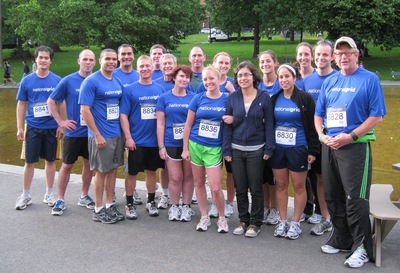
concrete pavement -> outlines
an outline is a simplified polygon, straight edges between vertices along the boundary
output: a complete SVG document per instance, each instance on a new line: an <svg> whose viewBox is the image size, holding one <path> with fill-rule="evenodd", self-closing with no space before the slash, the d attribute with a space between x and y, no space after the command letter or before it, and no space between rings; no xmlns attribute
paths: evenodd
<svg viewBox="0 0 400 273"><path fill-rule="evenodd" d="M62 216L52 216L50 207L42 202L45 187L44 170L36 170L31 190L33 204L23 211L15 211L15 199L20 195L22 186L22 167L0 164L0 210L3 216L0 222L0 272L8 273L19 272L204 272L348 272L352 270L343 265L345 254L328 255L321 252L320 247L329 235L327 233L320 237L309 235L312 225L302 222L303 235L296 241L273 237L273 226L263 226L259 235L253 239L233 235L232 231L239 223L236 211L229 221L230 232L226 234L217 233L216 219L212 219L212 225L207 232L194 231L200 217L197 205L192 206L196 213L190 223L173 222L167 221L167 211L162 211L158 217L149 217L145 211L144 205L138 206L138 220L127 220L111 225L96 223L91 220L91 210L77 206L77 199L80 193L80 175L72 175L66 194L66 204L67 208ZM362 268L362 272L399 272L400 265L398 240L400 236L400 228L398 223L383 243L382 252L382 268L377 268L373 263L368 263ZM123 181L118 179L116 192L119 209L123 212ZM138 183L138 190L143 200L146 194L144 183Z"/></svg>

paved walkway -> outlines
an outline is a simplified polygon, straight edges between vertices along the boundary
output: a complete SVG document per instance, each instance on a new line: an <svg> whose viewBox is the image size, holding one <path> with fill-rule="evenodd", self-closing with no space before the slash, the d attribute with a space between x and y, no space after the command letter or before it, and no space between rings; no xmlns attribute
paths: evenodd
<svg viewBox="0 0 400 273"><path fill-rule="evenodd" d="M44 170L36 170L31 190L33 204L23 211L16 211L14 207L17 196L21 193L22 167L0 164L0 210L3 216L0 222L0 272L41 272L208 272L322 272L327 273L354 272L343 265L345 254L326 255L321 252L320 248L329 234L318 237L309 234L312 224L302 223L303 233L299 239L294 241L273 237L273 226L263 226L258 238L251 239L230 234L217 234L216 219L212 220L212 225L207 232L198 232L194 230L200 217L197 206L192 206L196 213L190 223L172 222L167 221L167 211L162 211L158 217L149 217L146 213L143 205L138 206L138 220L126 220L113 225L98 224L91 220L91 211L76 205L77 199L80 192L80 175L72 175L66 196L67 208L62 216L52 216L50 208L42 202L45 187ZM378 268L371 262L362 267L362 272L399 272L400 265L399 252L400 227L398 223L384 242L382 248L382 267ZM124 203L123 192L123 181L119 179L116 188L117 201L121 211ZM237 209L229 221L230 231L238 225ZM140 197L145 198L144 184L139 182L138 186ZM289 207L290 214L294 211Z"/></svg>

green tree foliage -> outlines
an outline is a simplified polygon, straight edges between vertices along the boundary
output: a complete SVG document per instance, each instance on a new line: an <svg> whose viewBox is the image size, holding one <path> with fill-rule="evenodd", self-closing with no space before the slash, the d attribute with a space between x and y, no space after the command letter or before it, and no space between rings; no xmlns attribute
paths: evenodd
<svg viewBox="0 0 400 273"><path fill-rule="evenodd" d="M9 5L9 14L13 15L6 18L5 22L19 36L26 40L30 39L42 44L57 47L61 45L81 45L85 46L96 45L115 48L122 43L130 43L138 50L148 50L152 44L159 43L168 48L174 49L182 38L197 31L202 18L203 10L199 2L190 0L171 0L167 1L157 0L35 0L2 0Z"/></svg>

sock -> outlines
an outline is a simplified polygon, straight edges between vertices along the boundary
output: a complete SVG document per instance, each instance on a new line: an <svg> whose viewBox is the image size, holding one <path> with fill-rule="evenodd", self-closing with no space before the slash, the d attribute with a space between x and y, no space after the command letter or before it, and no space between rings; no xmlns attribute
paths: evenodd
<svg viewBox="0 0 400 273"><path fill-rule="evenodd" d="M126 204L128 205L132 205L133 203L133 195L131 196L126 195Z"/></svg>
<svg viewBox="0 0 400 273"><path fill-rule="evenodd" d="M110 208L113 204L114 203L108 204L106 202L106 209Z"/></svg>
<svg viewBox="0 0 400 273"><path fill-rule="evenodd" d="M51 195L53 194L53 188L46 188L46 195L50 196Z"/></svg>
<svg viewBox="0 0 400 273"><path fill-rule="evenodd" d="M80 198L83 199L87 196L85 195L81 195Z"/></svg>
<svg viewBox="0 0 400 273"><path fill-rule="evenodd" d="M95 213L101 212L99 211L104 207L95 207Z"/></svg>
<svg viewBox="0 0 400 273"><path fill-rule="evenodd" d="M190 209L191 205L189 204L182 204L182 206L186 206L185 205L189 207Z"/></svg>
<svg viewBox="0 0 400 273"><path fill-rule="evenodd" d="M30 198L30 190L23 190L22 194L24 197L25 198Z"/></svg>
<svg viewBox="0 0 400 273"><path fill-rule="evenodd" d="M168 188L166 189L162 189L163 193L163 195L168 196L169 196L169 192Z"/></svg>
<svg viewBox="0 0 400 273"><path fill-rule="evenodd" d="M149 203L155 201L155 193L148 193L147 199L147 203Z"/></svg>

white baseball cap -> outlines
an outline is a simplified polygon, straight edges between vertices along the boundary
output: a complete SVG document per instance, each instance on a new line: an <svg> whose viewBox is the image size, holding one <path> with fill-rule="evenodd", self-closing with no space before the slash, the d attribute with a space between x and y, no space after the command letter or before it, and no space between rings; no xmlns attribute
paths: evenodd
<svg viewBox="0 0 400 273"><path fill-rule="evenodd" d="M335 47L333 48L337 49L337 46L342 43L347 43L351 48L356 49L357 49L357 46L353 39L349 37L345 36L342 37L336 40L335 45Z"/></svg>

